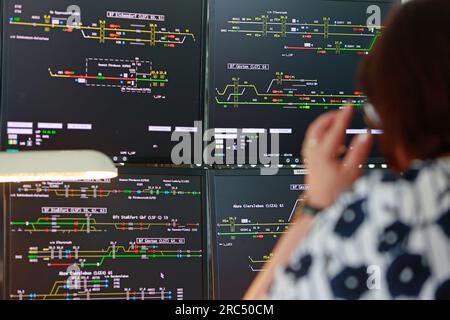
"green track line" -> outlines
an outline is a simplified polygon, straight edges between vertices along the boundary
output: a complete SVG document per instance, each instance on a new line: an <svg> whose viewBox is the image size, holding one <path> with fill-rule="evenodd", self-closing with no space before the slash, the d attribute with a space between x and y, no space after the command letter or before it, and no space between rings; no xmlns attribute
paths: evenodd
<svg viewBox="0 0 450 320"><path fill-rule="evenodd" d="M305 107L312 106L342 106L342 104L334 103L284 103L256 102L221 102L217 101L218 104L223 105L273 105L294 106ZM352 105L361 107L365 104L354 104Z"/></svg>
<svg viewBox="0 0 450 320"><path fill-rule="evenodd" d="M361 51L372 51L373 48L380 35L380 33L377 33L374 37L371 44L369 48L339 48L341 49L333 48L323 48L325 49L320 48L319 50L333 51L354 51L352 52Z"/></svg>
<svg viewBox="0 0 450 320"><path fill-rule="evenodd" d="M186 258L190 257L195 258L200 258L203 256L201 255L195 254L189 255L183 254L185 255L176 255L172 254L168 255L163 255L149 254L144 256L146 256L146 258L156 259L161 258ZM112 260L113 256L111 255L107 255L109 256L105 256L101 259L99 263L85 263L82 265L88 267L97 266L102 266L105 261L107 258L111 258ZM116 254L114 258L133 258L142 259L142 255L144 255L145 254L140 255L134 254L136 255L120 255ZM29 254L28 259L37 259L40 257L37 255L30 255Z"/></svg>

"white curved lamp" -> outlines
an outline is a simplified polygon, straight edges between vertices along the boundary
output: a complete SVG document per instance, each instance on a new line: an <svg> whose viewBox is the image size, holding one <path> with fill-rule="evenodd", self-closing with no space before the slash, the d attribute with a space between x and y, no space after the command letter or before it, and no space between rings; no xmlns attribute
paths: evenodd
<svg viewBox="0 0 450 320"><path fill-rule="evenodd" d="M84 150L78 151L31 151L14 153L0 152L0 183L13 182L46 181L65 181L115 178L118 174L117 169L112 161L105 155L97 151Z"/></svg>

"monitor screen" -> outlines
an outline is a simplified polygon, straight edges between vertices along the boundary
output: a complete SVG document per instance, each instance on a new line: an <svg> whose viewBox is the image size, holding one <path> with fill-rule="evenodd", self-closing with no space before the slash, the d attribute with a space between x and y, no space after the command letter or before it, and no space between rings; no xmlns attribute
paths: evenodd
<svg viewBox="0 0 450 320"><path fill-rule="evenodd" d="M362 58L370 52L382 34L381 22L372 19L379 12L383 20L396 0L386 1L268 0L213 0L211 8L210 87L210 127L216 128L216 155L222 155L227 147L225 143L233 130L240 129L248 136L245 141L237 141L236 148L244 147L262 131L279 135L280 147L279 155L282 163L300 163L300 151L306 130L310 123L325 111L335 110L349 102L360 109L366 101L366 96L357 90L355 84L357 68ZM347 131L349 139L356 134L369 132L360 111ZM374 151L372 158L380 157L379 151ZM369 130L374 134L380 134L380 130ZM377 27L369 26L368 22L374 23Z"/></svg>
<svg viewBox="0 0 450 320"><path fill-rule="evenodd" d="M202 85L204 4L202 0L189 0L189 5L183 0L74 0L3 0L3 82L2 105L3 112L2 141L3 150L12 151L62 149L96 149L108 154L117 162L144 162L169 163L172 146L171 137L172 132L193 132L195 121L202 119Z"/></svg>
<svg viewBox="0 0 450 320"><path fill-rule="evenodd" d="M285 234L292 220L295 210L301 202L300 195L305 188L303 175L295 175L291 169L280 172L277 176L259 176L259 170L247 170L228 173L219 171L213 176L212 184L213 192L212 196L213 206L212 218L213 254L214 268L213 272L214 284L214 298L219 299L241 299L257 274L264 271L265 263L271 260L273 248L280 237Z"/></svg>
<svg viewBox="0 0 450 320"><path fill-rule="evenodd" d="M204 299L207 293L204 208L204 182L202 172L158 171L123 169L118 179L98 181L11 184L8 198L7 257L9 262L6 271L6 291L10 299L25 300L81 299L86 300L179 300Z"/></svg>

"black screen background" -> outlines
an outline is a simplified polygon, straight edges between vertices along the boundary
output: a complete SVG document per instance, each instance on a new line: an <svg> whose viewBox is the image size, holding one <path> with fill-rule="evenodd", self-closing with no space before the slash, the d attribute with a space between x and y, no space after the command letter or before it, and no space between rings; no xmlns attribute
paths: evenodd
<svg viewBox="0 0 450 320"><path fill-rule="evenodd" d="M291 190L291 185L302 185L304 177L291 175L263 176L244 174L240 176L225 176L221 175L215 176L213 184L214 196L213 228L214 244L214 268L215 298L227 300L232 299L241 299L250 285L257 273L250 269L249 256L257 260L264 256L270 254L278 239L267 234L263 239L253 238L249 236L237 236L235 240L230 240L229 236L224 235L218 236L217 233L228 229L218 227L222 220L231 217L235 217L238 224L243 219L249 219L254 223L273 223L281 219L288 222L300 194L300 190ZM236 204L283 204L285 207L256 209L252 208L232 208ZM262 267L261 262L251 267ZM231 243L231 246L224 246L225 243Z"/></svg>
<svg viewBox="0 0 450 320"><path fill-rule="evenodd" d="M202 258L165 258L143 260L131 258L106 258L101 266L80 266L83 272L111 272L115 275L126 275L130 277L121 279L119 288L112 288L113 279L109 278L110 288L104 288L99 292L114 293L123 293L126 287L136 292L139 301L139 288L164 288L168 291L172 291L172 299L176 299L178 288L184 289L183 299L192 300L202 299L206 297L205 285L207 272L205 265L207 253L204 244L204 228L202 195L204 191L201 176L148 174L123 174L110 183L66 183L75 189L86 188L96 185L103 189L133 190L156 186L167 190L165 180L183 180L189 183L174 183L178 191L201 192L201 195L160 195L153 199L140 200L130 199L134 195L124 194L112 194L108 197L95 199L74 197L68 198L51 193L49 197L44 197L45 193L27 192L38 196L31 198L17 198L17 190L25 184L12 184L8 210L9 222L34 222L41 218L52 215L41 213L41 207L68 207L107 208L108 214L91 216L98 222L111 222L120 223L120 219L113 219L113 215L158 216L168 216L168 220L152 220L142 219L121 221L136 223L165 223L175 218L180 224L200 224L198 232L168 232L165 227L151 227L147 230L123 231L108 227L91 225L92 230L108 230L104 232L76 232L66 233L36 232L32 233L16 230L31 229L31 226L8 225L9 246L8 251L8 295L17 295L19 290L25 290L25 295L50 293L55 282L67 280L67 276L59 274L66 271L67 266L49 267L45 263L79 263L72 249L72 258L56 259L47 261L31 262L27 258L30 247L37 247L41 250L55 241L72 242L63 246L66 251L77 245L82 250L103 250L111 246L110 241L117 242L117 246L125 246L139 238L185 238L185 245L158 245L159 250L203 250ZM85 215L67 214L60 214L60 218L79 218L81 222ZM122 179L149 179L140 187L134 182ZM78 290L67 290L60 288L59 293L76 293ZM100 261L100 258L88 258L86 263ZM74 229L70 225L61 228ZM57 249L54 257L58 257ZM22 256L21 260L15 257ZM41 229L45 227L35 226Z"/></svg>

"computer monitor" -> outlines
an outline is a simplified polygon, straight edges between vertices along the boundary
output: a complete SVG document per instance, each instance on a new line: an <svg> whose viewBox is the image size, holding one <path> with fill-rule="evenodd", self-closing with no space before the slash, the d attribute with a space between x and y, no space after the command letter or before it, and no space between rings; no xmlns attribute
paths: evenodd
<svg viewBox="0 0 450 320"><path fill-rule="evenodd" d="M383 30L377 16L384 19L397 0L383 1L275 0L212 0L210 12L211 19L210 34L210 80L209 100L210 108L209 127L216 128L216 155L222 155L227 147L225 143L233 130L240 129L251 138L236 143L236 148L240 148L258 137L262 131L279 134L281 162L292 164L301 163L300 152L306 130L311 122L326 111L338 109L348 102L361 109L366 101L364 93L357 90L355 84L357 68L363 57L367 55L382 36ZM356 134L365 133L380 134L380 130L368 130L361 111L357 113L354 121L347 131L349 139ZM382 156L377 149L371 156L374 160Z"/></svg>
<svg viewBox="0 0 450 320"><path fill-rule="evenodd" d="M17 300L51 300L55 299L110 300L186 300L207 298L207 268L204 173L198 170L128 168L121 169L118 179L98 181L10 184L7 198L6 225L6 298Z"/></svg>
<svg viewBox="0 0 450 320"><path fill-rule="evenodd" d="M211 238L213 268L212 273L212 294L215 299L223 300L234 299L242 299L257 274L266 270L266 264L273 258L273 249L278 241L289 229L295 216L301 212L301 206L304 200L303 193L307 190L306 179L307 171L300 169L281 169L276 176L260 176L260 169L239 169L235 170L213 170L210 176L211 200ZM369 175L377 171L388 173L389 169L383 164L372 164L363 169L363 175Z"/></svg>
<svg viewBox="0 0 450 320"><path fill-rule="evenodd" d="M74 0L4 0L3 5L3 35L2 146L5 151L64 149L97 149L109 155L117 162L152 163L169 163L172 147L171 136L173 132L191 132L195 130L194 121L201 120L203 112L203 80L204 0L190 0L188 6L184 0Z"/></svg>
<svg viewBox="0 0 450 320"><path fill-rule="evenodd" d="M291 224L295 212L301 203L301 194L305 189L303 170L281 170L277 176L260 176L260 170L216 170L212 175L210 184L212 188L211 198L212 204L211 211L213 267L213 294L215 299L225 300L232 299L241 299L257 274L264 271L265 264L272 258L272 250L279 239L288 229Z"/></svg>

